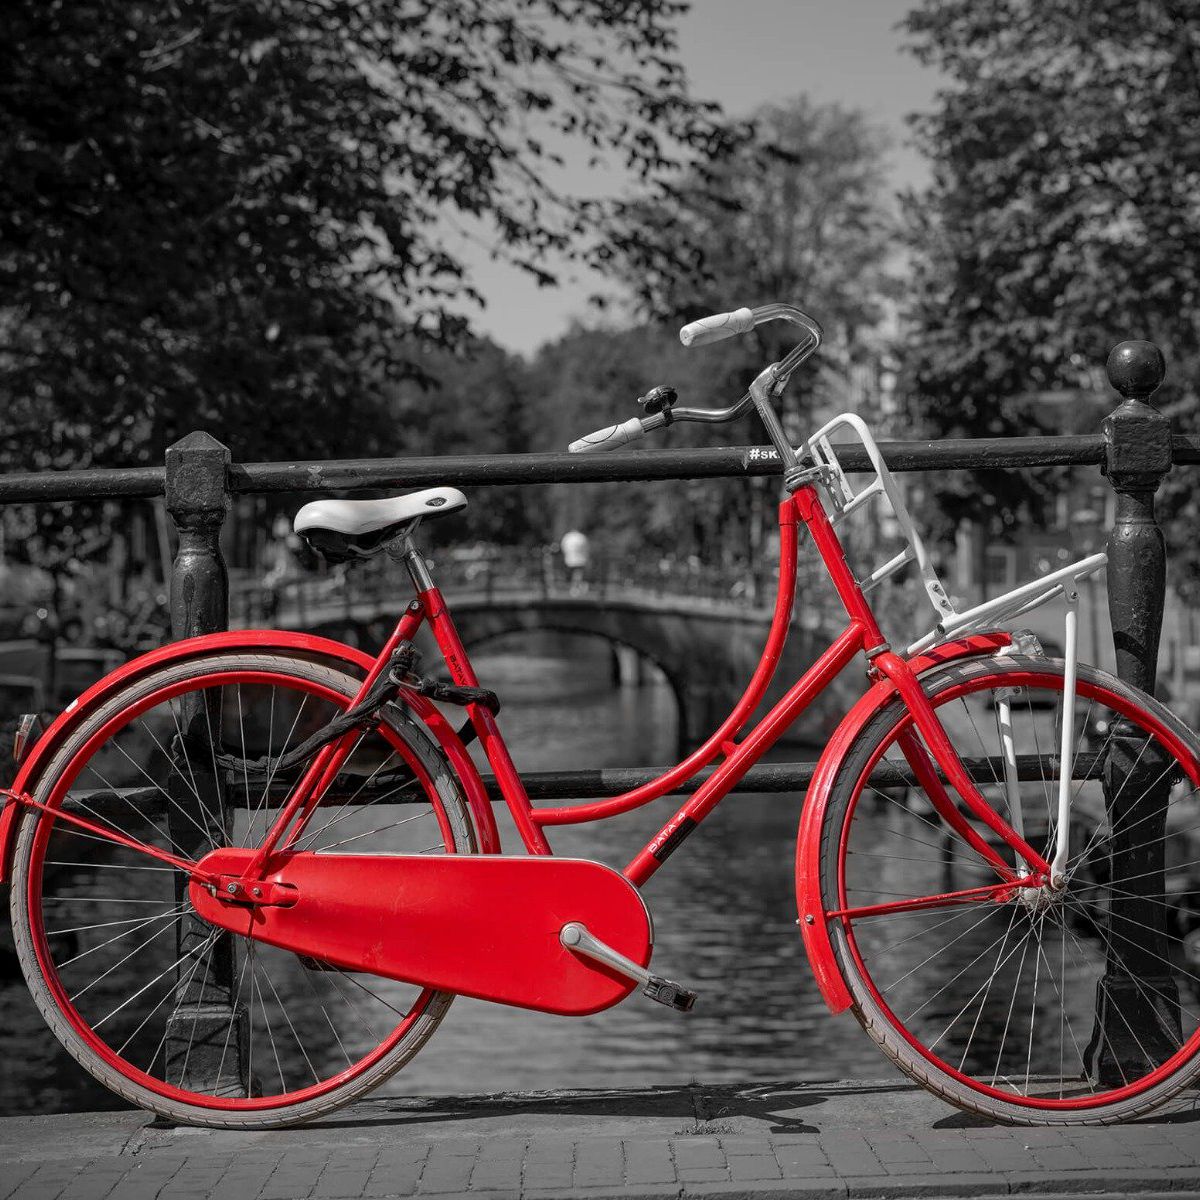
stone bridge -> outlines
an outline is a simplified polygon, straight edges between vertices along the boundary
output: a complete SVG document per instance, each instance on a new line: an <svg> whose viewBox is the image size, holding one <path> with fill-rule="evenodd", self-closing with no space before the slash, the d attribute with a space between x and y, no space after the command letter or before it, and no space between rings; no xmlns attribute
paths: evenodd
<svg viewBox="0 0 1200 1200"><path fill-rule="evenodd" d="M715 728L738 700L758 663L770 623L770 608L706 594L681 594L637 584L587 583L571 587L544 579L528 586L495 586L492 580L444 580L438 577L465 645L473 650L506 635L547 631L601 638L613 647L614 679L631 684L641 680L640 663L653 662L669 682L677 702L680 749L691 750ZM332 581L283 590L273 613L256 613L234 604L234 617L244 623L263 623L315 631L371 649L383 643L408 595L403 584L393 576L389 586L331 587ZM850 670L797 723L787 741L821 744L863 686L862 676ZM815 632L796 621L767 700L776 699L831 640L832 626ZM427 664L437 661L431 638L425 647ZM800 594L796 609L806 606Z"/></svg>

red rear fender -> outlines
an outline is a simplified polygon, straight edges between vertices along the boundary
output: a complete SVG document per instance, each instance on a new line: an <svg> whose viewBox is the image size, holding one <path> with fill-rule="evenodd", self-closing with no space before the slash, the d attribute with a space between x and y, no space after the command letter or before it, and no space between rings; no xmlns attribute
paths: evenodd
<svg viewBox="0 0 1200 1200"><path fill-rule="evenodd" d="M375 660L369 655L343 643L310 634L273 630L236 630L177 641L130 660L90 687L59 715L30 750L21 765L11 790L17 793L33 793L41 775L64 739L77 728L80 722L120 688L166 664L236 651L299 654L321 661L355 676L363 676ZM452 765L470 806L482 853L498 853L501 845L490 802L479 772L451 724L427 698L406 691L403 698L415 717L424 723ZM9 881L12 849L19 816L19 804L7 803L0 818L0 883Z"/></svg>
<svg viewBox="0 0 1200 1200"><path fill-rule="evenodd" d="M820 891L820 836L829 803L832 785L847 752L869 720L895 693L893 685L885 680L873 685L845 716L824 749L806 794L797 840L796 883L799 922L810 964L823 997L832 1012L841 1012L851 1005L851 996L843 980L834 955ZM1012 642L1009 633L998 632L977 635L939 645L909 661L918 675L957 659L994 654Z"/></svg>

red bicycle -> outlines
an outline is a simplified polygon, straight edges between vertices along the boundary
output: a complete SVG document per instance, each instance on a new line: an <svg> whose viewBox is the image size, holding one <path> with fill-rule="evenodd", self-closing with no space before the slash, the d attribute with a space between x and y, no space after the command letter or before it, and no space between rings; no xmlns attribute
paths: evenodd
<svg viewBox="0 0 1200 1200"><path fill-rule="evenodd" d="M133 660L86 691L24 755L0 821L0 845L18 954L33 996L57 1037L85 1069L124 1098L177 1121L258 1129L314 1119L366 1092L406 1063L429 1040L456 993L565 1015L597 1012L639 989L670 1008L689 1010L693 993L651 972L652 931L640 889L837 673L863 656L870 684L826 745L803 803L795 858L799 926L820 990L834 1013L849 1009L902 1071L954 1104L998 1119L1031 1123L1127 1120L1174 1096L1200 1073L1200 989L1196 936L1200 753L1196 735L1154 699L1077 660L1077 582L1105 564L1097 554L961 613L941 585L873 438L857 416L839 416L794 450L771 403L822 340L818 323L790 305L771 305L703 319L682 330L685 344L718 340L772 319L796 324L803 340L725 410L685 408L664 388L645 398L645 415L574 443L573 451L613 448L672 421L726 422L754 409L783 461L778 597L761 661L736 708L701 746L651 783L595 804L531 805L496 722L497 698L482 687L413 535L421 522L465 506L461 492L443 487L386 500L314 502L300 511L295 527L329 558L349 560L387 551L405 564L416 592L377 656L308 634L242 630L178 642ZM775 671L793 610L800 527L807 529L848 617L845 628L761 720L747 727ZM623 869L553 857L548 834L557 825L603 819L668 795L712 763L716 769ZM887 642L867 598L872 588L911 563L937 625L901 652ZM874 570L855 576L835 527L845 516L876 502L891 510L903 549ZM1064 605L1065 657L1046 657L1033 635L994 629L1056 596ZM465 746L478 737L527 854L503 855L487 789ZM412 638L426 623L442 652L449 683L416 675ZM848 440L864 448L874 470L856 491L838 459ZM445 713L466 709L461 730Z"/></svg>

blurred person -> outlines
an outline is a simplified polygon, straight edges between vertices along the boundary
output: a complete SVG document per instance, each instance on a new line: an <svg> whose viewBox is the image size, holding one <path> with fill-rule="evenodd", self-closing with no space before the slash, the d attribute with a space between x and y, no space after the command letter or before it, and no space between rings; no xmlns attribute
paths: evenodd
<svg viewBox="0 0 1200 1200"><path fill-rule="evenodd" d="M575 595L581 594L586 588L585 572L588 566L590 552L588 538L583 532L573 529L566 532L561 539L560 547L564 563L568 572L570 594Z"/></svg>

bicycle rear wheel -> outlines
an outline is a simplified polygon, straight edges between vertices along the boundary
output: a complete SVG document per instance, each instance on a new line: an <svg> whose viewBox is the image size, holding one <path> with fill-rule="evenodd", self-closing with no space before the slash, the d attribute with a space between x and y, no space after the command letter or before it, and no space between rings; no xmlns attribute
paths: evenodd
<svg viewBox="0 0 1200 1200"><path fill-rule="evenodd" d="M1163 706L1108 674L1081 665L1074 699L1077 741L1073 761L1071 852L1063 887L1014 889L1006 896L985 894L1001 877L938 813L912 776L897 741L912 723L898 699L884 706L858 735L833 785L821 845L821 887L834 948L859 1021L893 1061L919 1083L961 1107L1004 1121L1039 1124L1124 1121L1165 1102L1200 1073L1200 741ZM1055 852L1059 739L1064 708L1063 663L1014 655L952 664L923 679L927 695L985 797L1010 824L1001 745L1000 699L1008 700L1021 780L1018 791L1026 839L1049 860ZM988 839L1015 868L1014 852L989 833Z"/></svg>
<svg viewBox="0 0 1200 1200"><path fill-rule="evenodd" d="M186 872L146 853L155 848L191 862L222 845L258 846L307 761L280 773L280 759L349 705L358 681L330 667L276 654L231 654L167 666L121 689L80 723L40 777L33 797L53 811L28 813L18 835L10 903L17 952L34 999L65 1048L88 1072L120 1096L175 1121L226 1127L265 1128L311 1120L371 1089L410 1059L435 1031L453 996L331 967L209 926L196 915L187 896ZM326 853L473 853L477 846L465 799L434 741L400 706L390 705L360 737L295 848ZM63 805L139 846L131 849L56 818Z"/></svg>

